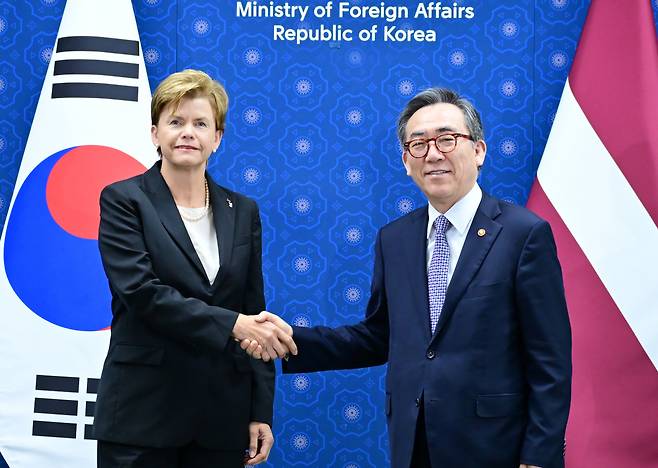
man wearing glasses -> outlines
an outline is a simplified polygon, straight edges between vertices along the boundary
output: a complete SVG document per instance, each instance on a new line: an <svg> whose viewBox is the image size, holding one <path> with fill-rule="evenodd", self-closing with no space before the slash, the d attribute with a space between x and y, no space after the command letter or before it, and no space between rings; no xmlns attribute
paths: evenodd
<svg viewBox="0 0 658 468"><path fill-rule="evenodd" d="M487 151L479 115L471 103L449 89L435 88L418 93L407 105L398 119L398 135L403 147L402 157L407 173L427 197L429 204L383 227L377 237L371 295L364 321L335 329L325 327L293 328L299 354L283 364L284 371L290 373L372 366L387 363L385 410L389 427L392 468L470 468L563 467L563 443L570 402L571 362L571 335L560 268L550 225L526 209L485 195L475 181ZM279 320L275 315L264 315L262 319Z"/></svg>

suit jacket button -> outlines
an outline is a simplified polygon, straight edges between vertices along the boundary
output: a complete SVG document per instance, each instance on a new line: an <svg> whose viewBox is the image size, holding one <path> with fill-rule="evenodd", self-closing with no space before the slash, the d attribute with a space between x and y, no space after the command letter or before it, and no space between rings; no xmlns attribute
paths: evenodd
<svg viewBox="0 0 658 468"><path fill-rule="evenodd" d="M434 351L430 350L431 351L428 351L426 355L427 359L431 359L430 360L434 358L435 356L435 355Z"/></svg>
<svg viewBox="0 0 658 468"><path fill-rule="evenodd" d="M420 398L416 398L415 401L416 407L420 407Z"/></svg>

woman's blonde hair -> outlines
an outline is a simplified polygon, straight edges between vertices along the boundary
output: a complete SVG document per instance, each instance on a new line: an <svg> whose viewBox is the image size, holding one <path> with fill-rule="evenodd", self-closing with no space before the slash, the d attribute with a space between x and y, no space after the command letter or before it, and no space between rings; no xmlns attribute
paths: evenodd
<svg viewBox="0 0 658 468"><path fill-rule="evenodd" d="M207 97L213 111L216 129L223 133L225 126L226 116L228 108L228 96L223 86L201 70L186 69L182 71L171 74L160 83L153 94L151 104L151 115L152 125L157 125L161 114L168 106L173 105L176 109L183 98Z"/></svg>

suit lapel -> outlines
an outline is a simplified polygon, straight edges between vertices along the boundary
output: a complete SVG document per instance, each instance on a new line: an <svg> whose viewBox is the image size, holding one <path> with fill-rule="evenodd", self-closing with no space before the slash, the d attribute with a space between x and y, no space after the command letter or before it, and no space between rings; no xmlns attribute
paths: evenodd
<svg viewBox="0 0 658 468"><path fill-rule="evenodd" d="M186 229L169 188L160 173L161 162L158 162L144 174L145 192L153 204L164 227L178 246L195 267L202 277L207 280L207 276L199 258L194 248Z"/></svg>
<svg viewBox="0 0 658 468"><path fill-rule="evenodd" d="M410 219L411 226L409 231L410 239L402 239L400 242L400 247L404 257L410 280L411 288L409 289L416 302L415 307L409 310L418 311L418 313L413 313L411 318L417 322L417 326L421 329L425 338L425 342L429 342L431 336L430 331L426 257L428 210L420 208Z"/></svg>
<svg viewBox="0 0 658 468"><path fill-rule="evenodd" d="M213 213L214 223L217 235L219 253L220 257L220 268L214 284L218 284L220 277L226 269L230 263L234 238L236 202L227 192L215 183L207 173L206 176L209 188L211 205Z"/></svg>
<svg viewBox="0 0 658 468"><path fill-rule="evenodd" d="M483 197L472 222L446 294L446 297L432 341L437 337L448 322L465 291L478 271L503 226L494 220L500 213L500 209L496 200L483 193ZM484 228L485 235L481 236L477 232Z"/></svg>

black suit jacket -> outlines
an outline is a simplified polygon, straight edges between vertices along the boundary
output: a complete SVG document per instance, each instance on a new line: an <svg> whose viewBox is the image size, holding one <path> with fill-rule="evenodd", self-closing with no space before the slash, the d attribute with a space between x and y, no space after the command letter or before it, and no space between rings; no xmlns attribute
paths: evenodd
<svg viewBox="0 0 658 468"><path fill-rule="evenodd" d="M221 263L217 278L211 285L191 242L168 187L161 175L159 162L143 174L108 186L102 191L99 245L112 296L113 321L108 354L104 364L95 411L94 434L99 440L153 447L173 447L193 441L212 449L242 449L248 446L248 425L252 420L272 424L274 366L250 359L230 337L238 313L256 314L265 309L261 263L261 226L256 202L219 186L207 176Z"/></svg>
<svg viewBox="0 0 658 468"><path fill-rule="evenodd" d="M551 468L563 467L563 442L570 401L571 367L571 336L560 268L549 224L526 209L490 197L485 194L475 215L446 294L445 302L434 334L430 334L426 262L427 207L421 208L381 228L377 239L371 294L365 319L360 323L334 329L325 327L295 328L294 337L300 353L284 364L284 372L301 372L362 367L388 363L386 382L386 411L390 440L392 467L408 468L411 460L416 422L422 397L430 457L433 466L469 468L518 468L520 462Z"/></svg>

